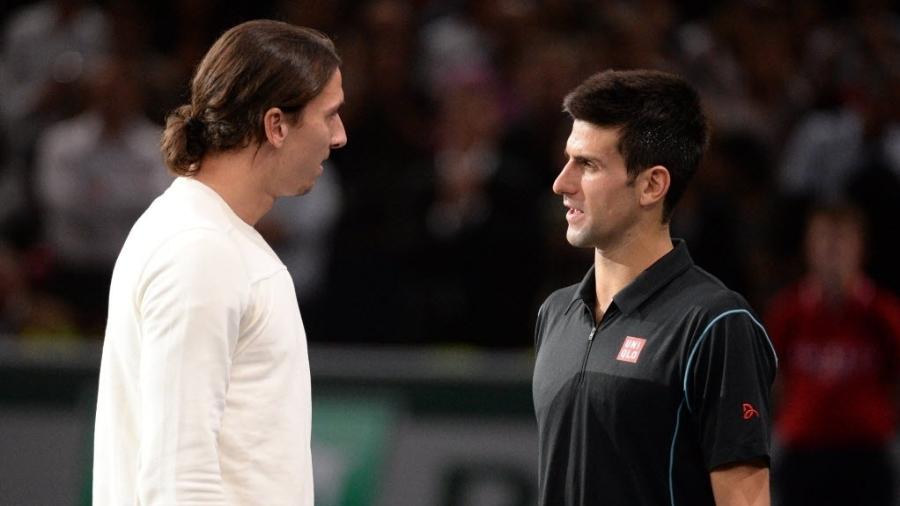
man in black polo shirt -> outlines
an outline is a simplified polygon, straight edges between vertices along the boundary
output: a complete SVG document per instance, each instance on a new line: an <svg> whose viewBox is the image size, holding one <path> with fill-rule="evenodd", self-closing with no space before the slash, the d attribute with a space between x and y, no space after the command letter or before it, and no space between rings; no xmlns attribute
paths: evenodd
<svg viewBox="0 0 900 506"><path fill-rule="evenodd" d="M594 264L581 283L553 292L539 310L536 328L537 357L532 385L540 439L539 502L542 506L634 505L769 505L770 388L775 376L776 356L762 325L742 297L693 264L685 243L671 240L668 226L672 210L699 164L707 139L707 127L696 92L679 77L652 71L606 71L589 78L565 98L564 107L575 120L566 146L567 162L552 187L567 208L567 239L573 246L594 248Z"/></svg>

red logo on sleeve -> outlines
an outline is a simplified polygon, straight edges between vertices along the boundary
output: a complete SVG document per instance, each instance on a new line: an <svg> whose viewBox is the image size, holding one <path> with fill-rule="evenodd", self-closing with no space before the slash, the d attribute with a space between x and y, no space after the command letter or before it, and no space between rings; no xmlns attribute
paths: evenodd
<svg viewBox="0 0 900 506"><path fill-rule="evenodd" d="M753 405L749 403L742 403L743 415L743 420L749 420L754 417L759 417L759 412L755 409Z"/></svg>
<svg viewBox="0 0 900 506"><path fill-rule="evenodd" d="M623 343L621 348L616 358L617 360L626 362L635 363L637 362L640 354L647 340L639 337L627 336Z"/></svg>

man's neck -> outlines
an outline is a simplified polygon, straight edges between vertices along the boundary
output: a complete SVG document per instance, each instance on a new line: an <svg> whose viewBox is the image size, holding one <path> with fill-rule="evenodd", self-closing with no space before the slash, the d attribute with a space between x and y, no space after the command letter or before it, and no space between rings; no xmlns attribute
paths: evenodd
<svg viewBox="0 0 900 506"><path fill-rule="evenodd" d="M203 158L200 169L194 177L215 191L222 198L241 220L253 226L271 209L274 203L274 197L265 192L260 180L260 172L265 168L257 164L256 148L239 150L208 155Z"/></svg>
<svg viewBox="0 0 900 506"><path fill-rule="evenodd" d="M599 321L607 311L614 296L627 286L645 270L674 248L669 233L668 226L661 226L653 230L629 236L612 247L603 249L595 249L595 278L596 300L594 311L595 318Z"/></svg>
<svg viewBox="0 0 900 506"><path fill-rule="evenodd" d="M807 282L813 286L819 291L826 302L832 305L838 305L855 296L860 286L863 282L865 276L861 270L857 269L849 272L834 272L822 271L809 273Z"/></svg>

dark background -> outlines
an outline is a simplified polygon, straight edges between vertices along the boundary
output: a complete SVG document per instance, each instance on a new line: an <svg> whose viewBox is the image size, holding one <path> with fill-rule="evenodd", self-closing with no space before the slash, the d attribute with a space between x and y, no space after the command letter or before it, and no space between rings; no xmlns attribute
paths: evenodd
<svg viewBox="0 0 900 506"><path fill-rule="evenodd" d="M56 209L39 184L42 137L57 124L98 106L89 91L93 61L116 60L132 74L116 82L132 87L143 116L161 128L166 112L185 101L190 72L213 40L233 23L264 16L316 27L332 37L341 53L347 102L343 114L349 137L348 147L332 154L329 196L322 189L323 217L306 212L308 227L291 227L291 215L260 227L280 253L290 248L300 267L316 255L311 281L297 286L311 341L466 345L521 348L532 345L532 325L538 304L553 289L578 281L590 262L590 252L574 250L565 243L563 208L549 188L563 162L562 151L570 123L560 108L562 96L590 73L609 68L657 68L681 73L701 91L714 133L703 167L674 216L673 235L686 238L695 260L763 311L772 294L800 273L799 239L807 205L823 200L849 199L862 206L870 222L869 273L895 293L900 287L893 223L898 215L900 39L897 11L888 1L843 2L485 1L324 1L219 3L207 0L151 2L83 2L63 0L34 4L13 1L0 12L5 27L3 94L9 102L13 86L47 87L47 98L15 114L5 107L0 179L8 197L0 205L0 329L17 336L76 336L96 340L102 332L112 251L104 258L69 258L47 232L50 221L64 219L73 209ZM61 82L48 71L20 78L15 62L47 58L39 47L49 37L36 37L28 45L11 43L28 23L23 12L41 7L74 12L70 25L91 12L105 30L84 53L84 67ZM111 187L74 197L88 213L97 202L114 202L118 189ZM127 211L108 206L94 213L98 222ZM79 235L78 222L71 222L69 233ZM107 98L105 107L115 109L118 101Z"/></svg>

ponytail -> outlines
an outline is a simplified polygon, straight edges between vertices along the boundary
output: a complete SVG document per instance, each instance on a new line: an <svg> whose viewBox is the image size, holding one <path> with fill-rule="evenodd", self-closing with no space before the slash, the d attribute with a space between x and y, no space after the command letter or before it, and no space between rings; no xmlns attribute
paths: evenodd
<svg viewBox="0 0 900 506"><path fill-rule="evenodd" d="M192 106L183 104L168 115L166 123L166 127L161 140L161 148L166 164L173 173L182 176L188 176L194 174L198 169L197 163L202 159L207 147L205 127L202 120L192 115Z"/></svg>

